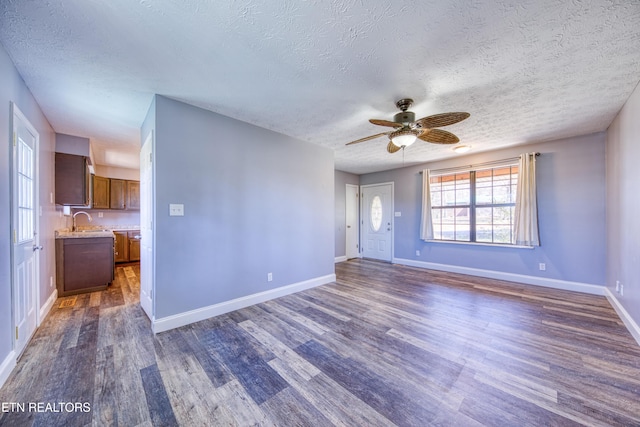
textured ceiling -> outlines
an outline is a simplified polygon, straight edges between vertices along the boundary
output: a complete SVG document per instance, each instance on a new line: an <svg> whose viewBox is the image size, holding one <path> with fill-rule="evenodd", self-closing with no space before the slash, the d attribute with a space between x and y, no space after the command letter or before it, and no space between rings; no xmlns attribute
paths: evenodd
<svg viewBox="0 0 640 427"><path fill-rule="evenodd" d="M368 123L368 118L392 119L397 99L411 96L416 117L451 111L468 111L471 118L446 128L476 151L590 133L605 130L640 80L640 2L633 0L501 0L360 1L356 0L229 0L113 0L102 2L82 0L1 0L0 5L0 40L57 132L89 137L98 150L129 153L140 145L139 129L155 92L335 150L336 170L365 173L454 156L451 148L419 141L403 153L387 154L385 137L346 147L348 141L388 130Z"/></svg>

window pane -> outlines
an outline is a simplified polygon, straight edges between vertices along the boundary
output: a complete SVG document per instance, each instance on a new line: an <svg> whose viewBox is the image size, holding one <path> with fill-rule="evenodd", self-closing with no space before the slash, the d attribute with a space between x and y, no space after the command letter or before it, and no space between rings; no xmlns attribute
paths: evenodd
<svg viewBox="0 0 640 427"><path fill-rule="evenodd" d="M434 239L442 239L441 226L441 209L439 208L435 208L433 209L432 210L432 221L434 232Z"/></svg>
<svg viewBox="0 0 640 427"><path fill-rule="evenodd" d="M493 225L511 225L511 206L502 206L493 208Z"/></svg>
<svg viewBox="0 0 640 427"><path fill-rule="evenodd" d="M442 203L441 192L437 191L438 192L434 192L432 189L431 196L431 203L432 207L435 206L441 206Z"/></svg>
<svg viewBox="0 0 640 427"><path fill-rule="evenodd" d="M492 227L489 225L478 225L476 228L476 242L492 243Z"/></svg>
<svg viewBox="0 0 640 427"><path fill-rule="evenodd" d="M479 225L491 225L492 221L492 208L490 207L488 208L477 208L476 211L476 223Z"/></svg>
<svg viewBox="0 0 640 427"><path fill-rule="evenodd" d="M443 198L442 205L445 206L450 206L455 205L455 191L453 188L452 190L444 191L442 193L442 200Z"/></svg>
<svg viewBox="0 0 640 427"><path fill-rule="evenodd" d="M442 226L441 231L442 235L442 239L449 240L455 240L455 208L444 208L441 212L441 222Z"/></svg>
<svg viewBox="0 0 640 427"><path fill-rule="evenodd" d="M493 190L493 203L496 204L510 203L511 199L511 189L510 185L494 185Z"/></svg>
<svg viewBox="0 0 640 427"><path fill-rule="evenodd" d="M493 243L511 243L511 227L507 226L494 226L494 234Z"/></svg>
<svg viewBox="0 0 640 427"><path fill-rule="evenodd" d="M476 187L476 202L478 205L485 204L490 204L492 200L492 190L490 186L486 186L484 187Z"/></svg>

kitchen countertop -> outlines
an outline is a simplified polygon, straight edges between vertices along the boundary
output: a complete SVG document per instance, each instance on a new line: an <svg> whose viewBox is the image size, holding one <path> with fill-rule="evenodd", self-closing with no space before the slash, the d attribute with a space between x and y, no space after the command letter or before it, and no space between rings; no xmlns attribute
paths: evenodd
<svg viewBox="0 0 640 427"><path fill-rule="evenodd" d="M140 230L140 225L86 225L82 226L78 226L78 231L89 231L100 230L121 231Z"/></svg>
<svg viewBox="0 0 640 427"><path fill-rule="evenodd" d="M115 236L111 230L102 230L93 230L75 231L75 232L64 230L56 230L55 235L55 239L78 238L84 238L107 237L114 238Z"/></svg>
<svg viewBox="0 0 640 427"><path fill-rule="evenodd" d="M88 225L90 226L79 226L77 231L72 231L68 228L59 229L55 231L55 239L76 238L108 237L115 238L113 231L121 231L140 230L140 225L100 225L94 226Z"/></svg>

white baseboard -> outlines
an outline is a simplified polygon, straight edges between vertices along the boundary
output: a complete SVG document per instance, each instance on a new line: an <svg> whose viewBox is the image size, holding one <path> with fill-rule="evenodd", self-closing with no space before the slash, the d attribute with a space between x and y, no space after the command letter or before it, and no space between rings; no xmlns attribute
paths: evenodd
<svg viewBox="0 0 640 427"><path fill-rule="evenodd" d="M2 387L10 375L12 371L15 367L17 363L16 360L16 354L12 349L9 353L0 366L0 388Z"/></svg>
<svg viewBox="0 0 640 427"><path fill-rule="evenodd" d="M640 346L640 327L625 309L615 295L611 291L609 288L605 288L606 290L606 297L625 325L631 334Z"/></svg>
<svg viewBox="0 0 640 427"><path fill-rule="evenodd" d="M270 290L254 294L228 301L162 318L156 319L152 321L152 329L154 333L158 333L193 323L253 305L332 282L336 280L336 274L330 274Z"/></svg>
<svg viewBox="0 0 640 427"><path fill-rule="evenodd" d="M337 263L347 261L348 258L345 256L337 256L339 257L335 257L335 263Z"/></svg>
<svg viewBox="0 0 640 427"><path fill-rule="evenodd" d="M40 326L45 318L48 314L55 303L58 297L58 291L56 288L54 291L47 300L45 304L40 308L40 311L38 321L38 326Z"/></svg>
<svg viewBox="0 0 640 427"><path fill-rule="evenodd" d="M605 286L540 277L488 270L427 262L398 258L394 258L392 263L422 268L450 272L488 278L515 282L558 289L584 293L605 296Z"/></svg>

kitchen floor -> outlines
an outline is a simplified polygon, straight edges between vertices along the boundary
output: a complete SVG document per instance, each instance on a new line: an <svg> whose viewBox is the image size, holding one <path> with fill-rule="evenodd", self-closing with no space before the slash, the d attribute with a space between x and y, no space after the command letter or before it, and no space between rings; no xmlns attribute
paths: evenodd
<svg viewBox="0 0 640 427"><path fill-rule="evenodd" d="M0 394L0 402L22 404L0 414L0 426L139 426L164 425L206 426L217 425L304 426L335 425L364 426L490 425L640 425L640 349L604 297L600 297L355 259L336 265L337 282L274 300L153 336L149 321L139 306L139 264L118 265L114 284L105 291L79 295L73 307L59 308L67 298L60 298L30 344Z"/></svg>

